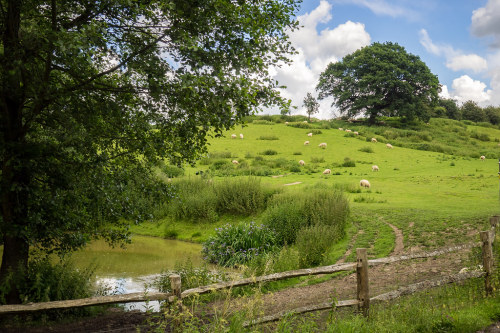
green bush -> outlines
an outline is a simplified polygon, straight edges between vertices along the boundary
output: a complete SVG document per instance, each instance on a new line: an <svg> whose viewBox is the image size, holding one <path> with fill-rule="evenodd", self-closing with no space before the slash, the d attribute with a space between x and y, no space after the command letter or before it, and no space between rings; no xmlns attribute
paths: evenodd
<svg viewBox="0 0 500 333"><path fill-rule="evenodd" d="M318 135L322 134L322 131L318 129L313 129L309 132L312 133L314 135Z"/></svg>
<svg viewBox="0 0 500 333"><path fill-rule="evenodd" d="M181 168L174 165L164 165L162 169L162 171L167 177L172 178L173 178L185 175L184 174L184 170Z"/></svg>
<svg viewBox="0 0 500 333"><path fill-rule="evenodd" d="M277 136L273 135L264 135L266 136L261 136L257 139L260 140L279 140L279 138Z"/></svg>
<svg viewBox="0 0 500 333"><path fill-rule="evenodd" d="M220 213L228 213L242 215L249 215L257 213L264 208L268 199L273 195L274 190L268 187L263 187L261 184L260 179L253 177L247 177L249 178L225 179L214 184L214 196L216 197L217 205L217 211Z"/></svg>
<svg viewBox="0 0 500 333"><path fill-rule="evenodd" d="M275 195L269 204L263 216L264 223L277 232L277 239L279 244L291 244L295 242L299 230L305 227L315 225L328 225L335 233L335 239L340 239L344 234L344 230L349 212L349 206L347 200L341 191L336 189L324 186L326 187L307 187L303 192L297 193L284 193Z"/></svg>
<svg viewBox="0 0 500 333"><path fill-rule="evenodd" d="M299 254L299 266L302 268L310 267L319 265L322 263L328 249L334 244L336 232L328 225L311 225L313 226L306 227L300 230L297 236L296 244Z"/></svg>
<svg viewBox="0 0 500 333"><path fill-rule="evenodd" d="M167 293L171 292L170 275L175 274L180 275L182 283L182 290L185 290L227 280L225 274L218 271L212 270L206 265L199 267L194 267L191 260L187 259L184 263L176 263L174 269L162 272L159 276L154 279L152 285L161 292Z"/></svg>
<svg viewBox="0 0 500 333"><path fill-rule="evenodd" d="M280 251L266 253L260 256L255 257L246 264L247 268L244 273L245 276L258 276L291 270L295 270L299 268L299 254L297 250L289 246L283 246Z"/></svg>
<svg viewBox="0 0 500 333"><path fill-rule="evenodd" d="M264 225L258 225L253 222L234 225L226 224L225 226L216 229L216 235L208 239L203 245L202 253L206 261L223 266L230 267L245 263L258 256L276 250L276 236L275 232Z"/></svg>
<svg viewBox="0 0 500 333"><path fill-rule="evenodd" d="M279 153L276 150L268 149L260 153L263 155L276 155Z"/></svg>
<svg viewBox="0 0 500 333"><path fill-rule="evenodd" d="M84 298L93 296L95 277L94 272L94 268L90 267L80 270L75 267L72 261L65 259L54 264L47 256L40 257L35 255L30 261L28 265L28 270L19 276L10 275L7 279L15 279L17 288L20 292L20 296L23 302L43 302ZM10 291L6 288L7 284L0 286L0 304L5 304L5 295Z"/></svg>
<svg viewBox="0 0 500 333"><path fill-rule="evenodd" d="M172 201L169 208L169 212L175 219L197 221L201 220L204 221L213 222L218 220L217 207L217 199L211 183L205 180L197 178L192 179L185 179L175 182L174 185L177 191L177 198Z"/></svg>
<svg viewBox="0 0 500 333"><path fill-rule="evenodd" d="M348 157L347 156L344 160L344 162L342 164L343 167L354 167L356 166L355 161L352 160Z"/></svg>
<svg viewBox="0 0 500 333"><path fill-rule="evenodd" d="M373 148L371 147L366 146L361 148L360 147L359 151L369 153L374 153Z"/></svg>
<svg viewBox="0 0 500 333"><path fill-rule="evenodd" d="M315 156L311 157L311 163L321 163L325 162L324 157L313 157Z"/></svg>

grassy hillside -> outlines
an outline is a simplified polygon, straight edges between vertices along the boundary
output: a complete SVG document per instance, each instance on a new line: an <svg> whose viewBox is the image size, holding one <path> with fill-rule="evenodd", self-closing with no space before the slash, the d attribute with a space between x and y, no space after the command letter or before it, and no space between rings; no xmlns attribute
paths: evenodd
<svg viewBox="0 0 500 333"><path fill-rule="evenodd" d="M383 256L389 254L394 245L394 235L387 222L402 229L406 248L421 249L453 244L477 238L477 231L486 226L488 216L499 213L499 190L498 165L500 130L446 119L432 119L429 124L414 124L405 128L397 128L398 123L369 127L337 121L317 121L307 125L301 121L285 123L278 117L251 117L246 125L227 132L223 138L214 138L209 141L209 154L200 160L195 167L185 167L184 177L201 177L198 172L203 170L203 177L215 179L252 175L259 177L263 183L274 185L285 191L300 192L308 185L322 183L342 188L350 199L351 213L347 239L332 250L332 262L344 252L348 239L360 229L365 232L356 239L355 247L369 247L371 256ZM165 219L158 223L146 224L133 230L138 233L173 236L183 239L198 241L205 240L215 227L227 222L234 223L243 218L223 215L217 223L189 223ZM370 180L371 188L366 190L358 185L361 179ZM359 135L340 131L338 127L358 131ZM260 221L260 215L243 219ZM372 173L372 165L377 165L380 171ZM333 170L329 176L322 173L327 168ZM327 143L327 149L317 147L322 142ZM391 143L394 148L389 150L384 143ZM369 142L372 137L377 138L378 143ZM487 156L484 161L479 159L480 154ZM299 160L304 160L305 166L299 166ZM237 135L236 139L230 138L233 133ZM300 183L292 186L284 186L292 183ZM238 138L241 132L245 139ZM231 164L236 159L239 165Z"/></svg>

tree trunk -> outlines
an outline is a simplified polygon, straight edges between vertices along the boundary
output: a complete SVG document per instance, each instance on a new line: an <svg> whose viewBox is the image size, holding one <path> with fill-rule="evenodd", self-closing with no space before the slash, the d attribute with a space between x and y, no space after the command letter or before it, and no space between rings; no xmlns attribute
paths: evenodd
<svg viewBox="0 0 500 333"><path fill-rule="evenodd" d="M0 270L0 284L8 286L8 291L5 296L6 304L16 304L21 303L20 295L17 283L19 279L19 274L22 274L26 272L28 263L29 245L25 240L19 237L12 237L4 235L3 239L4 243L4 249L2 257L2 262Z"/></svg>

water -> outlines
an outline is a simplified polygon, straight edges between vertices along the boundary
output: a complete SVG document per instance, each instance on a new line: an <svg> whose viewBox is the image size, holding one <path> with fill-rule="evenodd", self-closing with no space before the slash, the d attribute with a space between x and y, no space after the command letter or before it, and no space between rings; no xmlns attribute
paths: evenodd
<svg viewBox="0 0 500 333"><path fill-rule="evenodd" d="M149 284L163 271L175 268L176 263L183 263L190 259L194 267L203 265L201 254L201 244L143 236L134 236L131 244L127 244L125 249L119 247L111 248L105 241L97 241L90 244L84 249L73 254L72 258L78 267L85 267L96 264L97 283L116 293L123 294L145 291L145 284ZM159 310L159 305L157 301L146 303L129 303L125 305L125 309L138 309L144 311L146 306L154 310ZM148 291L155 291L149 287Z"/></svg>

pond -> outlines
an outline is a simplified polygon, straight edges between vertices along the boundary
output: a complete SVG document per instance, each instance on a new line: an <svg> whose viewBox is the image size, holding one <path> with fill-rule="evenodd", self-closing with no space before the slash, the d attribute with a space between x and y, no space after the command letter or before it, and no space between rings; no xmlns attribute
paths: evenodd
<svg viewBox="0 0 500 333"><path fill-rule="evenodd" d="M201 255L201 244L136 235L132 237L132 243L123 248L117 247L113 248L103 241L94 241L84 249L73 254L72 257L77 267L83 268L96 264L97 283L105 286L113 292L122 294L127 293L141 292L145 291L144 285L150 283L163 271L175 268L176 263L184 263L190 260L195 268L204 264ZM130 303L125 306L126 309L134 309L145 310L146 303ZM151 302L147 306L154 310L159 310L159 302Z"/></svg>

